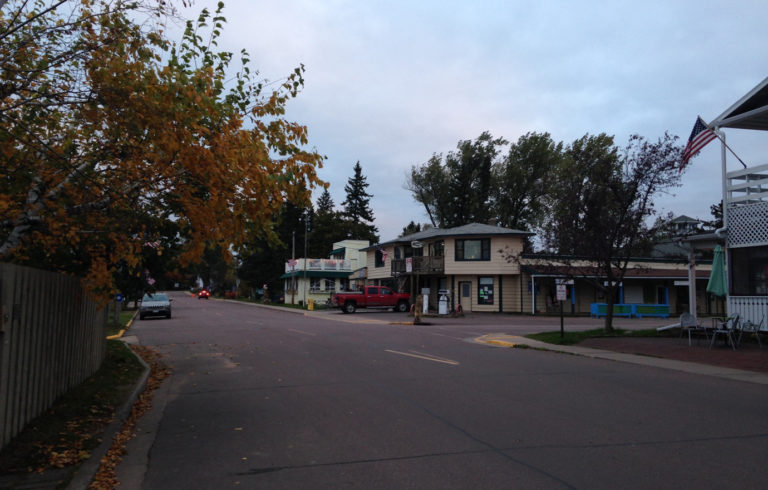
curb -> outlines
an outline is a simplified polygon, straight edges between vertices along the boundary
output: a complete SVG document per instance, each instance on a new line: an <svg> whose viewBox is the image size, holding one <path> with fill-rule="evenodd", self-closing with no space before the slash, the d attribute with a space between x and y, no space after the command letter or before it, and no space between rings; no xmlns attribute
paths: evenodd
<svg viewBox="0 0 768 490"><path fill-rule="evenodd" d="M563 346L547 343L524 337L504 334L488 334L471 339L475 342L494 346L511 348L523 346L559 353L575 355L589 358L614 361L658 368L739 381L768 385L768 374L756 372L676 360L672 359L650 357L576 346Z"/></svg>
<svg viewBox="0 0 768 490"><path fill-rule="evenodd" d="M216 298L219 301L227 302L235 304L245 305L258 307L262 308L269 309L276 311L280 311L307 316L308 310L302 310L291 308L276 306L262 304L243 301L236 300L232 299Z"/></svg>
<svg viewBox="0 0 768 490"><path fill-rule="evenodd" d="M127 400L124 403L116 412L113 420L101 436L102 441L98 447L91 452L91 456L79 466L67 487L67 490L86 490L94 478L100 467L102 458L105 456L111 447L115 436L120 431L130 415L133 406L136 401L145 388L150 374L151 369L142 358L131 349L132 354L144 368L143 372L141 376Z"/></svg>
<svg viewBox="0 0 768 490"><path fill-rule="evenodd" d="M131 326L135 319L136 315L137 315L139 310L137 309L134 313L130 320L126 323L125 328L121 329L117 334L110 336L107 337L108 340L111 340L120 339L124 334Z"/></svg>

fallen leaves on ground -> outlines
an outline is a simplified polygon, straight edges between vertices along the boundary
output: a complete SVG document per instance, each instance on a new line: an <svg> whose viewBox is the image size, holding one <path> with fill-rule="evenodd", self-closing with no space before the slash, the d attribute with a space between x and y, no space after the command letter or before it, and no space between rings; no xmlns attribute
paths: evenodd
<svg viewBox="0 0 768 490"><path fill-rule="evenodd" d="M134 345L130 347L150 366L150 372L146 387L134 404L130 414L122 428L113 439L113 443L106 455L102 458L100 467L89 487L94 490L107 489L112 489L120 485L116 477L115 470L126 451L126 445L134 436L135 425L142 416L152 408L152 399L155 391L170 374L170 370L161 362L159 351L143 346Z"/></svg>

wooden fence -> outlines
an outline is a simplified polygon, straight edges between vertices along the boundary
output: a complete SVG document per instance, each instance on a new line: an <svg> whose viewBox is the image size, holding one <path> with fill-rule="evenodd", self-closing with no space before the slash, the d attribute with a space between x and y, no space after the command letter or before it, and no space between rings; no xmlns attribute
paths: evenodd
<svg viewBox="0 0 768 490"><path fill-rule="evenodd" d="M52 405L59 396L82 382L99 368L105 356L106 348L105 328L106 312L86 295L79 279L64 275L0 262L0 448L4 446L30 421Z"/></svg>

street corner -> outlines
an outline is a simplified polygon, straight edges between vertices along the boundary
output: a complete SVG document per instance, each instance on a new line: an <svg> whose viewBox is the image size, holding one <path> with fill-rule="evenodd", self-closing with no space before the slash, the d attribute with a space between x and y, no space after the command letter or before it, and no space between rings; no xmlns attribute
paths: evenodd
<svg viewBox="0 0 768 490"><path fill-rule="evenodd" d="M523 343L524 337L516 336L505 334L485 334L472 340L477 343L502 347L513 348Z"/></svg>

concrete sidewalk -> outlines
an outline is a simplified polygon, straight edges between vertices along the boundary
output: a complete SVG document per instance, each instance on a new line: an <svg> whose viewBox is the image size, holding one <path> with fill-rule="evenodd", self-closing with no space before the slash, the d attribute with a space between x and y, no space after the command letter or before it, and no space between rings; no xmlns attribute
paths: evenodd
<svg viewBox="0 0 768 490"><path fill-rule="evenodd" d="M695 374L713 376L728 379L768 385L768 374L713 365L689 362L678 360L625 353L579 346L558 345L550 344L520 336L511 335L502 333L490 333L474 339L477 342L502 347L525 347L564 353L597 359L602 359L680 371Z"/></svg>

